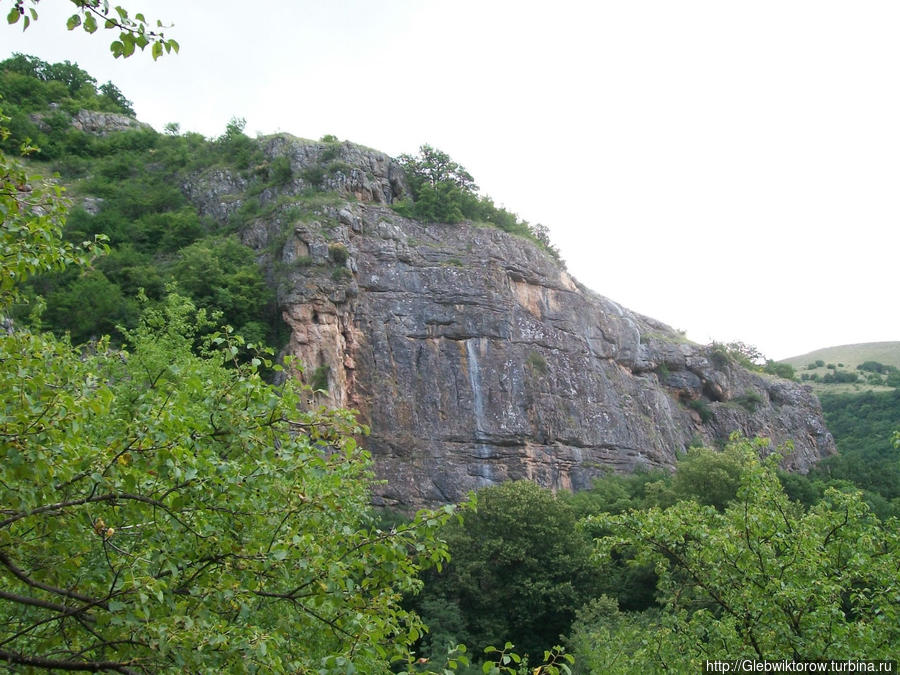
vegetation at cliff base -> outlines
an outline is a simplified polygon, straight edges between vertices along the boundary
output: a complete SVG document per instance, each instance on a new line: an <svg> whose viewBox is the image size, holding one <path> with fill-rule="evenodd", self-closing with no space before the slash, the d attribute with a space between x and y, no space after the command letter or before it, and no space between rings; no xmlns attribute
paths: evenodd
<svg viewBox="0 0 900 675"><path fill-rule="evenodd" d="M462 521L449 524L443 534L453 555L448 565L425 576L425 591L414 602L430 630L423 643L426 652L437 655L459 642L467 644L471 653L478 654L487 646L511 640L522 653L540 656L559 642L559 636L567 630L579 608L594 595L600 582L598 570L591 562L590 538L576 535L576 512L562 499L529 481L513 481L479 491L477 511L466 515Z"/></svg>
<svg viewBox="0 0 900 675"><path fill-rule="evenodd" d="M637 565L652 565L658 576L658 614L632 618L619 614L608 602L594 610L597 626L582 616L573 638L585 672L645 672L662 669L684 672L701 668L705 659L736 658L812 660L826 658L890 658L900 643L900 613L895 576L900 560L900 539L895 523L882 523L872 514L858 492L828 489L819 502L807 509L786 497L776 473L778 454L760 462L757 444L736 440L741 459L740 485L734 499L722 510L688 499L665 509L655 508L592 518L591 522L609 533L598 540L598 553L602 558L626 550Z"/></svg>
<svg viewBox="0 0 900 675"><path fill-rule="evenodd" d="M440 572L431 569L424 577L425 589L412 603L432 630L422 641L423 652L438 654L446 644L464 640L475 654L480 646L504 634L532 655L561 640L575 658L574 673L686 672L701 668L705 659L749 657L759 659L887 658L900 646L900 606L896 578L900 555L897 521L874 513L861 491L845 479L829 480L781 473L778 451L761 460L767 441L734 437L722 452L695 446L681 458L674 474L662 471L606 476L585 492L555 495L528 482L507 483L479 491L479 513L466 515L462 524L451 523L446 531L451 562ZM791 495L802 491L801 484L814 496L805 503Z"/></svg>

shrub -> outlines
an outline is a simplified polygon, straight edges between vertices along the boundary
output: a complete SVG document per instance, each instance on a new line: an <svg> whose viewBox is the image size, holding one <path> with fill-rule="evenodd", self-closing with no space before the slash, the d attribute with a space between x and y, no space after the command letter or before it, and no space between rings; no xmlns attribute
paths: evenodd
<svg viewBox="0 0 900 675"><path fill-rule="evenodd" d="M833 383L855 383L859 381L859 377L857 373L853 373L845 371L835 371L825 374L821 382L830 384Z"/></svg>
<svg viewBox="0 0 900 675"><path fill-rule="evenodd" d="M328 392L329 386L330 366L323 364L317 367L313 372L310 378L309 386L315 391L321 391Z"/></svg>
<svg viewBox="0 0 900 675"><path fill-rule="evenodd" d="M792 365L785 363L780 363L773 361L771 359L766 361L764 368L763 367L764 372L780 377L791 380L795 380L795 372Z"/></svg>
<svg viewBox="0 0 900 675"><path fill-rule="evenodd" d="M705 423L711 420L713 416L713 411L705 401L701 399L696 399L688 402L687 406L698 413L703 423Z"/></svg>
<svg viewBox="0 0 900 675"><path fill-rule="evenodd" d="M755 391L749 391L733 399L748 411L752 413L756 411L763 401L762 397Z"/></svg>
<svg viewBox="0 0 900 675"><path fill-rule="evenodd" d="M352 273L345 267L337 267L332 271L331 275L331 279L334 281L339 282L352 276Z"/></svg>
<svg viewBox="0 0 900 675"><path fill-rule="evenodd" d="M897 368L893 366L880 363L876 361L867 361L858 365L857 370L865 371L873 373L884 374L888 374L893 372L897 372Z"/></svg>
<svg viewBox="0 0 900 675"><path fill-rule="evenodd" d="M329 175L334 175L338 173L349 174L353 168L349 163L339 160L334 160L329 163L327 167L327 171Z"/></svg>
<svg viewBox="0 0 900 675"><path fill-rule="evenodd" d="M530 370L541 374L546 374L547 370L547 364L545 358L537 352L532 351L528 353L527 361L527 365Z"/></svg>
<svg viewBox="0 0 900 675"><path fill-rule="evenodd" d="M301 173L301 178L314 187L321 187L325 178L325 170L320 166L311 166L304 169Z"/></svg>
<svg viewBox="0 0 900 675"><path fill-rule="evenodd" d="M349 256L349 253L345 245L340 243L333 243L328 246L329 256L331 260L338 264L344 264L347 260Z"/></svg>
<svg viewBox="0 0 900 675"><path fill-rule="evenodd" d="M269 170L269 176L272 183L279 186L289 183L293 177L293 171L288 157L284 156L279 156L272 161Z"/></svg>

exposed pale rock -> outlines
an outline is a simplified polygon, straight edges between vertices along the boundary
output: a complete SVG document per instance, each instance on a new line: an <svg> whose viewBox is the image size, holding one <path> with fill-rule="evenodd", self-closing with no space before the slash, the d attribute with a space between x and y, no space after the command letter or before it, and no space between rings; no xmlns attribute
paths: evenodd
<svg viewBox="0 0 900 675"><path fill-rule="evenodd" d="M85 132L103 136L113 133L131 130L151 130L150 126L126 115L118 113L82 110L73 115L72 126Z"/></svg>

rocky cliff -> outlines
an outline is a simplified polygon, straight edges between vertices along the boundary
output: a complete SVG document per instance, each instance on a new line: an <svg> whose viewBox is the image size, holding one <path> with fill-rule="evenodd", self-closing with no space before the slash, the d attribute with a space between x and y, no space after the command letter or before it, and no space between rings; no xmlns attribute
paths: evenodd
<svg viewBox="0 0 900 675"><path fill-rule="evenodd" d="M407 507L458 500L470 489L509 479L527 478L553 488L584 489L599 472L671 465L692 441L719 443L734 431L769 437L774 445L793 441L784 466L802 471L835 449L817 401L806 386L745 370L719 350L694 344L663 324L630 311L582 286L534 243L490 227L420 223L401 217L388 205L407 193L401 169L389 156L346 143L315 143L281 135L262 140L267 162L290 162L290 178L259 191L248 217L247 179L221 168L188 178L183 189L201 212L224 222L242 212L242 241L256 250L277 293L291 335L287 350L305 363L304 378L322 387L321 403L356 408L372 432L367 441L383 484L376 488L376 502Z"/></svg>

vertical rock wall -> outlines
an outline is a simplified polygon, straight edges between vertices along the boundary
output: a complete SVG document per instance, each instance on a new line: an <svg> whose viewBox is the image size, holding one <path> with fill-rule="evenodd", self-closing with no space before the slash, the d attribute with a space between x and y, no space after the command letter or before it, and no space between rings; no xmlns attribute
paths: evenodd
<svg viewBox="0 0 900 675"><path fill-rule="evenodd" d="M243 229L244 243L257 249L278 294L291 335L287 350L305 364L304 378L328 376L319 402L356 408L373 432L366 442L383 483L376 488L377 503L410 506L458 500L471 489L509 479L526 478L557 489L581 489L603 471L674 465L677 454L693 441L720 443L733 431L770 437L773 445L794 442L784 465L800 471L835 449L814 396L801 385L744 370L716 351L690 343L662 323L633 313L581 286L533 243L490 227L417 223L399 216L386 205L405 193L399 168L385 155L343 143L337 155L339 169L327 176L330 199L311 199L303 177L259 197L273 205L268 214ZM185 189L207 214L221 214L241 200L239 179L211 173L194 179ZM296 177L336 147L278 136L265 144L269 156L289 156ZM705 420L688 404L702 400Z"/></svg>

